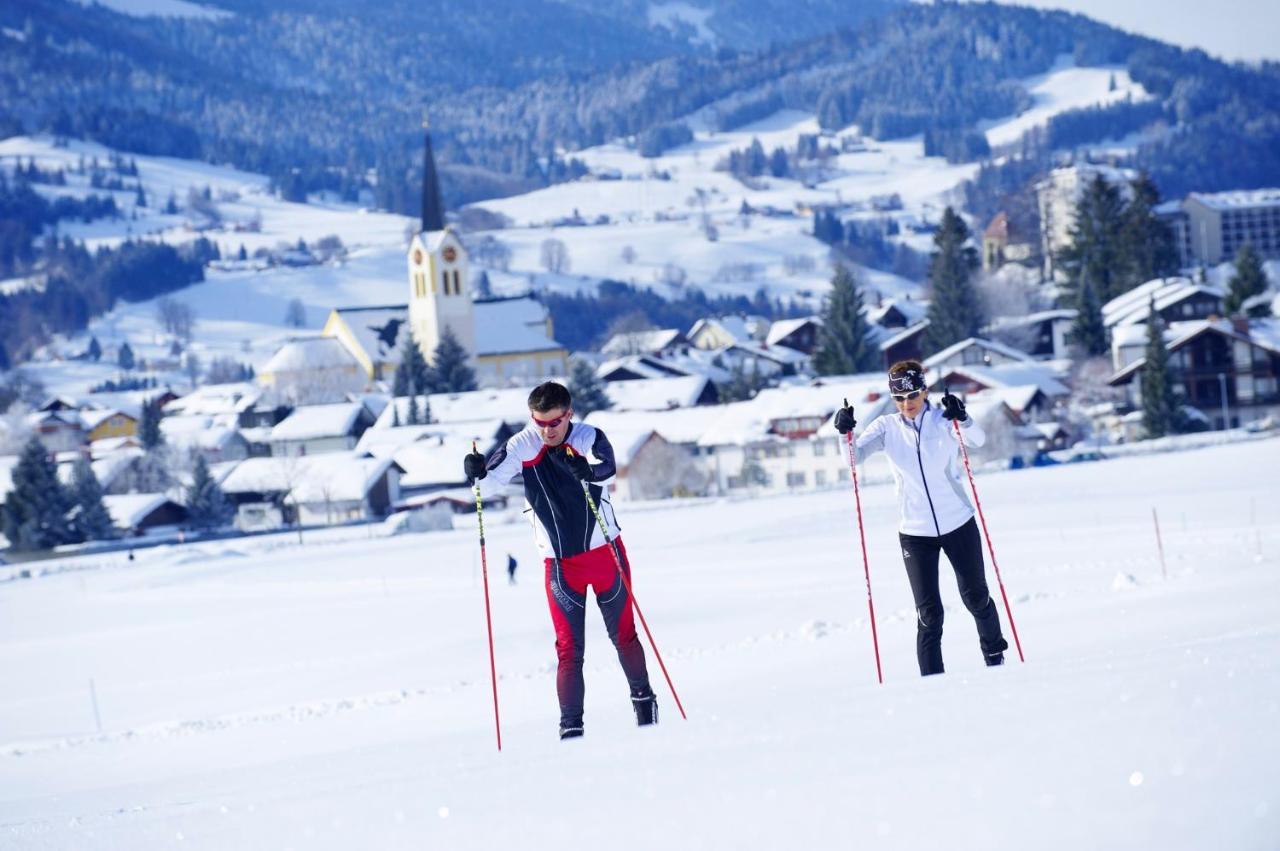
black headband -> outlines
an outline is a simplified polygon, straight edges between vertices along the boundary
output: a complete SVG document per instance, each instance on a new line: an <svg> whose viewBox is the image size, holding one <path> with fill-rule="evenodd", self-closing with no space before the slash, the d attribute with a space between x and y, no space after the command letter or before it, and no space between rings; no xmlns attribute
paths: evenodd
<svg viewBox="0 0 1280 851"><path fill-rule="evenodd" d="M926 385L922 372L915 369L903 369L889 374L889 386L891 393L906 393L925 389Z"/></svg>

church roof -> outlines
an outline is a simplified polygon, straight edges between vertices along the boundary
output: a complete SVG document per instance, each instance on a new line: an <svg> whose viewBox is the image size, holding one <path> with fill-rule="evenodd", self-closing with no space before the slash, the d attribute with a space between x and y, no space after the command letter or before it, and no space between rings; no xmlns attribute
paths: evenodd
<svg viewBox="0 0 1280 851"><path fill-rule="evenodd" d="M474 305L476 350L477 356L505 354L562 349L562 345L548 336L546 323L547 313L545 306L531 296L475 301Z"/></svg>
<svg viewBox="0 0 1280 851"><path fill-rule="evenodd" d="M375 362L399 364L401 348L409 331L407 305L376 307L339 308L335 311L347 326L365 353Z"/></svg>

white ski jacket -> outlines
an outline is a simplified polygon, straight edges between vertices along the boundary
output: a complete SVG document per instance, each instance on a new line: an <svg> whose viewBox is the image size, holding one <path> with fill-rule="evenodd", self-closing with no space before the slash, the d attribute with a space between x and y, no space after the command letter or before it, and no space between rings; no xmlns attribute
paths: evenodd
<svg viewBox="0 0 1280 851"><path fill-rule="evenodd" d="M899 413L882 416L870 424L856 441L857 460L861 461L875 451L883 450L889 459L895 480L900 511L899 530L902 534L939 537L960 527L975 515L965 490L963 465L956 433L950 421L944 418L941 409L928 402L913 421ZM966 445L978 447L985 443L985 432L970 416L961 424Z"/></svg>

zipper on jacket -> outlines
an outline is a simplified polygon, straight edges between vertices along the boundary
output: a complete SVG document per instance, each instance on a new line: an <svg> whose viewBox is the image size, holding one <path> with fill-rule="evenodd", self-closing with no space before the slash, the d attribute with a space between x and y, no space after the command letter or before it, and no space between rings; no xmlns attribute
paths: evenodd
<svg viewBox="0 0 1280 851"><path fill-rule="evenodd" d="M918 427L913 421L907 420L911 424L916 435L916 444L918 465L921 473L921 478L929 505L938 537L941 537L940 527L937 520L936 513L931 497L926 478L922 460L921 447L921 436L924 419L924 414L928 411L927 402L926 407L921 411L920 418L920 424Z"/></svg>

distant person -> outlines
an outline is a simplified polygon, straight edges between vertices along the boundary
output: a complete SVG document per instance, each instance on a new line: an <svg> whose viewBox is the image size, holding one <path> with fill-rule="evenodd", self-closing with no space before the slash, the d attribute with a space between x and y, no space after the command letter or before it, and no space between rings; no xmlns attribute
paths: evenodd
<svg viewBox="0 0 1280 851"><path fill-rule="evenodd" d="M944 613L939 587L939 553L944 551L955 573L962 602L975 619L982 656L989 667L1003 664L1007 641L1003 638L997 608L988 591L980 538L973 509L964 491L960 466L958 437L952 423L959 422L968 445L983 446L986 434L968 414L962 401L949 393L943 396L941 409L929 403L923 364L914 360L896 362L890 369L887 382L898 413L877 418L855 441L858 459L882 449L888 457L895 480L900 513L899 541L917 612L917 654L921 675L944 673L941 645ZM849 434L856 425L852 406L839 408L833 424L841 434Z"/></svg>
<svg viewBox="0 0 1280 851"><path fill-rule="evenodd" d="M512 554L508 554L507 570L509 579L509 585L515 585L516 583L515 575L518 564L516 559Z"/></svg>
<svg viewBox="0 0 1280 851"><path fill-rule="evenodd" d="M643 647L636 632L632 604L612 554L582 491L584 481L609 530L609 535L630 582L630 567L605 483L616 474L614 450L603 432L587 424L572 422L572 398L566 387L553 381L536 386L527 398L532 422L486 459L476 451L464 458L464 470L469 481L479 485L482 495L495 493L521 475L537 543L545 558L545 586L555 631L558 662L557 691L560 707L560 739L582 737L585 687L583 673L586 590L591 586L629 687L638 726L658 722L657 700L650 686ZM586 456L596 457L593 465Z"/></svg>

